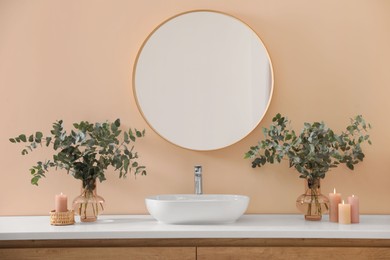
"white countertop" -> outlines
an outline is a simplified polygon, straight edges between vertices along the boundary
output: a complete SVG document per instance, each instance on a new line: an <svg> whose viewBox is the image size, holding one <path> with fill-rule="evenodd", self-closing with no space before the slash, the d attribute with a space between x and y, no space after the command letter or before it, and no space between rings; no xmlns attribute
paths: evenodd
<svg viewBox="0 0 390 260"><path fill-rule="evenodd" d="M219 225L169 225L158 222L148 215L101 215L96 223L78 223L67 226L51 226L49 216L6 216L0 217L0 240L29 240L52 239L124 239L147 238L323 238L390 239L390 215L361 215L361 223L346 225L328 222L328 216L324 216L322 221L305 221L303 215L275 215L264 214L260 215L244 215L236 223Z"/></svg>

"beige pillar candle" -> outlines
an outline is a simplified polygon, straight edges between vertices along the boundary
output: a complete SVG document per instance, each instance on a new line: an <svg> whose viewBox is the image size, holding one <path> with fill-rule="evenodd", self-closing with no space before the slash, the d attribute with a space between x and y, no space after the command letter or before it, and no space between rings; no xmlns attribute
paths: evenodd
<svg viewBox="0 0 390 260"><path fill-rule="evenodd" d="M61 194L56 195L55 198L55 211L58 212L66 212L68 211L67 206L67 196L61 192Z"/></svg>
<svg viewBox="0 0 390 260"><path fill-rule="evenodd" d="M351 205L349 204L345 204L343 199L342 204L339 204L338 208L339 218L339 223L342 224L351 224Z"/></svg>
<svg viewBox="0 0 390 260"><path fill-rule="evenodd" d="M351 206L351 222L354 223L358 223L360 222L359 203L359 198L356 196L353 195L348 197L348 202Z"/></svg>
<svg viewBox="0 0 390 260"><path fill-rule="evenodd" d="M341 202L341 194L336 192L335 187L333 193L329 193L329 218L330 222L338 222L338 207Z"/></svg>

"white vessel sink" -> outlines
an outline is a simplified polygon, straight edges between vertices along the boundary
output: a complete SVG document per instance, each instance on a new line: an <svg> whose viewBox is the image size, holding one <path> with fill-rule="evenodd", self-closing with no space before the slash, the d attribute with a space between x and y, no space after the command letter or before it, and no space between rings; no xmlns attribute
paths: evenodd
<svg viewBox="0 0 390 260"><path fill-rule="evenodd" d="M145 200L148 211L154 218L161 222L169 224L218 224L235 222L239 217L245 213L249 203L249 197L241 195L233 195L205 194L201 195L189 194L172 194L170 195L160 195L148 197Z"/></svg>

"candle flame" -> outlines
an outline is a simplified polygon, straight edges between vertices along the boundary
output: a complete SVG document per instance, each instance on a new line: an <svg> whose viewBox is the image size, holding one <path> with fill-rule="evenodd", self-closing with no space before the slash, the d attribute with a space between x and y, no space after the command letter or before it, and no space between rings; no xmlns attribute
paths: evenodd
<svg viewBox="0 0 390 260"><path fill-rule="evenodd" d="M344 204L344 200L342 200L342 204Z"/></svg>
<svg viewBox="0 0 390 260"><path fill-rule="evenodd" d="M351 196L354 197L354 195Z"/></svg>
<svg viewBox="0 0 390 260"><path fill-rule="evenodd" d="M336 194L336 189L334 187L334 194Z"/></svg>

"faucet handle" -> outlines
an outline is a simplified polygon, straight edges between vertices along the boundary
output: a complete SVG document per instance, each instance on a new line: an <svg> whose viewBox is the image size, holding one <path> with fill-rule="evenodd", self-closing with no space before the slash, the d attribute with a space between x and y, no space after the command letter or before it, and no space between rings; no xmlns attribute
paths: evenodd
<svg viewBox="0 0 390 260"><path fill-rule="evenodd" d="M202 173L202 166L198 165L196 165L195 167L194 165L194 169L195 175L201 175Z"/></svg>

